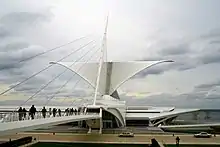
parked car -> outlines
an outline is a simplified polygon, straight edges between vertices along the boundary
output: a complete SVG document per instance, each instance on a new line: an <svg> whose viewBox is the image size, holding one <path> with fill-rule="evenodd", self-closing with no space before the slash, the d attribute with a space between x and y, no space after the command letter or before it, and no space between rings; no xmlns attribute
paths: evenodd
<svg viewBox="0 0 220 147"><path fill-rule="evenodd" d="M199 138L209 138L213 135L206 133L208 132L201 132L197 134L194 134L194 137Z"/></svg>
<svg viewBox="0 0 220 147"><path fill-rule="evenodd" d="M120 134L119 133L119 137L134 137L134 133L130 132L124 132Z"/></svg>

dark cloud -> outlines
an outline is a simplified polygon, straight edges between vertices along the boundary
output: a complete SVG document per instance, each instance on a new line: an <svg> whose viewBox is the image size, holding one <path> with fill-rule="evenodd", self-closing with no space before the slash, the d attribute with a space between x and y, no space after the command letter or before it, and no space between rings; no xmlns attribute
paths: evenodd
<svg viewBox="0 0 220 147"><path fill-rule="evenodd" d="M139 98L128 96L125 94L120 95L121 99L126 101L128 105L134 105L151 106L155 106L170 107L174 106L180 108L214 108L218 109L219 108L220 98L220 93L219 89L217 89L212 93L208 94L209 91L215 87L220 86L220 81L218 81L211 83L207 84L203 84L196 86L194 90L190 92L181 94L175 94L169 93L171 94L165 93L157 94L153 94L144 98Z"/></svg>
<svg viewBox="0 0 220 147"><path fill-rule="evenodd" d="M9 52L10 53L12 51L17 51L22 49L27 48L30 46L27 42L17 41L13 41L15 42L11 42L6 44L2 44L0 47L0 51L3 52Z"/></svg>
<svg viewBox="0 0 220 147"><path fill-rule="evenodd" d="M158 65L154 66L144 70L133 77L134 78L141 78L146 77L146 76L151 74L152 75L156 75L164 73L166 71L167 71L168 68L167 65Z"/></svg>
<svg viewBox="0 0 220 147"><path fill-rule="evenodd" d="M218 51L212 52L214 51L204 54L203 54L199 56L198 55L198 59L201 63L205 64L218 63L220 62L220 51Z"/></svg>
<svg viewBox="0 0 220 147"><path fill-rule="evenodd" d="M10 43L2 44L0 44L0 70L7 70L15 68L21 68L21 64L15 64L17 63L21 60L30 56L36 53L27 53L29 45L29 44L25 42L21 42L17 41L15 42L11 41Z"/></svg>
<svg viewBox="0 0 220 147"><path fill-rule="evenodd" d="M5 47L0 47L0 70L9 70L15 68L17 68L17 70L21 70L20 68L24 65L30 62L20 62L20 61L28 58L37 54L38 53L42 52L43 48L39 46L31 46L27 43L19 42L20 43L16 42L16 43L11 42L11 43L4 46Z"/></svg>
<svg viewBox="0 0 220 147"><path fill-rule="evenodd" d="M18 35L14 35L16 31L21 31L21 33L23 33L23 29L27 29L30 27L39 23L50 21L52 14L48 11L47 13L39 12L41 13L33 12L13 12L5 15L1 18L0 19L0 38L9 37L7 40L0 42L0 70L8 71L10 76L13 72L13 69L22 70L21 68L25 64L23 63L16 64L22 60L30 57L37 54L37 53L42 52L43 48L39 46L31 44L25 40L21 39Z"/></svg>
<svg viewBox="0 0 220 147"><path fill-rule="evenodd" d="M165 107L169 107L188 108L214 108L219 109L220 95L211 95L207 97L205 92L193 92L195 91L192 92L178 95L174 95L165 93L148 96L144 98L129 97L125 95L123 95L122 94L121 99L126 101L127 105L132 106L146 106Z"/></svg>
<svg viewBox="0 0 220 147"><path fill-rule="evenodd" d="M220 63L220 29L214 29L206 34L199 36L195 39L187 42L183 40L185 42L183 43L174 42L175 45L170 45L162 44L158 43L159 49L153 54L148 57L146 57L140 60L151 60L149 59L158 60L172 60L176 62L172 63L160 65L157 65L148 69L145 70L138 74L135 78L141 78L151 74L161 74L167 71L172 70L182 71L196 68L205 64Z"/></svg>
<svg viewBox="0 0 220 147"><path fill-rule="evenodd" d="M220 80L218 81L216 81L212 83L204 84L199 85L194 88L197 90L208 90L218 86L220 86Z"/></svg>
<svg viewBox="0 0 220 147"><path fill-rule="evenodd" d="M48 61L51 61L52 56L44 56L48 59L39 58L35 60L18 64L14 64L21 60L36 54L44 50L41 46L35 45L29 42L27 37L23 39L26 41L21 41L23 34L31 30L30 27L34 30L45 22L49 22L52 18L53 14L49 11L40 12L15 12L9 13L0 18L0 69L3 68L5 69L0 71L0 82L6 84L13 85L35 73L47 65ZM199 36L194 40L186 41L185 40L173 41L172 44L164 44L160 42L158 44L159 48L156 53L147 58L148 60L171 59L176 62L156 66L145 70L136 76L136 78L141 78L151 74L160 74L170 70L176 70L180 71L192 69L204 64L218 63L220 55L219 54L218 47L220 35L220 29L210 31L206 34ZM196 100L203 97L205 93L193 91L194 93L176 96L168 94L155 95L139 101L135 99L127 102L131 104L136 103L146 105L150 104L165 105L172 105L180 106L184 104L188 105L182 101L191 98L196 104ZM52 68L49 72L45 72L31 80L14 89L14 94L19 93L25 93L31 95L41 88L45 84L59 73L62 72L62 69L56 68ZM69 77L70 75L66 74L54 82L39 94L39 98L53 95L59 88ZM84 89L76 89L76 90L64 87L56 97L65 97L69 96L74 97L85 97L91 94ZM74 82L68 83L69 87L73 87ZM201 43L204 50L197 48ZM2 38L7 38L6 42L1 41ZM213 45L215 45L215 49L213 49ZM161 103L162 99L164 103Z"/></svg>
<svg viewBox="0 0 220 147"><path fill-rule="evenodd" d="M31 93L35 93L41 86L45 84L46 81L47 80L41 77L37 76L38 77L33 78L30 80L29 80L23 84L14 88L13 90L16 92L22 92ZM10 88L14 86L15 85L17 84L13 84L9 86Z"/></svg>
<svg viewBox="0 0 220 147"><path fill-rule="evenodd" d="M4 101L1 101L0 105L5 106L7 105L12 106L16 106L18 107L19 105L23 105L25 101L23 100L8 100ZM36 106L44 106L46 102L46 100L41 100L43 99L39 100L35 99L36 100L31 100L26 103L25 106L30 106L34 104ZM68 102L64 102L62 103L59 101L52 100L49 104L51 106L66 106L70 104ZM13 108L17 109L16 107Z"/></svg>
<svg viewBox="0 0 220 147"><path fill-rule="evenodd" d="M45 50L46 49L38 45L31 44L28 40L28 38L24 39L22 35L27 32L29 27L30 28L39 24L50 21L52 17L52 13L48 11L45 12L15 12L9 13L0 18L0 79L1 79L0 83L12 85L21 81L35 73L41 69L48 64L41 64L41 63L45 57L38 57L37 60L30 60L26 62L19 62L37 54ZM40 85L39 83L43 84L47 78L43 78L36 77L37 80L30 84L26 83L25 82L26 86L22 85L23 87L15 89L15 91L25 91L25 89L33 92L35 88ZM15 33L20 31L20 33L18 34ZM32 84L36 86L32 86ZM6 38L8 39L3 39Z"/></svg>
<svg viewBox="0 0 220 147"><path fill-rule="evenodd" d="M171 56L184 55L189 54L191 52L190 48L188 44L181 44L173 46L172 46L165 48L161 49L159 52L159 53L162 57L165 56Z"/></svg>
<svg viewBox="0 0 220 147"><path fill-rule="evenodd" d="M215 29L211 29L208 33L204 34L201 35L200 38L205 39L213 39L220 38L220 28L213 28Z"/></svg>
<svg viewBox="0 0 220 147"><path fill-rule="evenodd" d="M176 62L170 63L165 63L151 67L147 69L146 69L139 73L135 76L133 77L136 78L142 78L147 76L148 75L156 75L161 74L168 71L173 70L183 71L195 68L197 67L197 63L195 62L191 62L186 56L186 58L181 60L179 59L172 59Z"/></svg>

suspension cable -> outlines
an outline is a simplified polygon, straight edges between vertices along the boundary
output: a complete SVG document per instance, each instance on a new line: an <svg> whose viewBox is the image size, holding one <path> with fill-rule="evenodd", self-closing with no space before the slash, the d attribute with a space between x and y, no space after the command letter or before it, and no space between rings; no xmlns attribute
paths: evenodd
<svg viewBox="0 0 220 147"><path fill-rule="evenodd" d="M84 99L76 98L78 99L74 99L70 105L69 106L69 107L73 105L76 100L79 99L79 101L82 101Z"/></svg>
<svg viewBox="0 0 220 147"><path fill-rule="evenodd" d="M73 87L74 90L77 85L82 79L81 77L75 84ZM74 99L70 105L69 106L73 105L76 100ZM63 104L63 103L67 98L66 96L62 102L60 103Z"/></svg>
<svg viewBox="0 0 220 147"><path fill-rule="evenodd" d="M84 101L86 100L89 101L90 100L94 100L92 98L88 99L89 98L85 99L81 99L81 101L85 100ZM72 106L76 100L75 98L69 106Z"/></svg>
<svg viewBox="0 0 220 147"><path fill-rule="evenodd" d="M23 103L19 106L22 106L27 103L27 102L33 98L37 95L43 90L50 84L62 75L68 70L68 68L64 68L66 69L62 71L64 72L62 72L56 76L47 83L36 92ZM72 66L78 61L88 54L91 50L90 50L87 52L77 60L73 62L70 66L71 67ZM93 48L96 46L92 47Z"/></svg>
<svg viewBox="0 0 220 147"><path fill-rule="evenodd" d="M54 65L55 64L51 64L41 70L35 73L29 77L18 83L13 86L12 86L6 90L0 93L0 95L2 95L9 91L25 82L39 74L44 71L48 69ZM89 45L91 43L95 41L93 40L88 43L73 51L69 54L65 56L57 61L55 62L59 62L65 59L73 54Z"/></svg>
<svg viewBox="0 0 220 147"><path fill-rule="evenodd" d="M80 80L76 80L78 81L74 84L73 89L74 90L81 80L81 78L78 79ZM66 96L61 103L62 105L64 102L68 97Z"/></svg>
<svg viewBox="0 0 220 147"><path fill-rule="evenodd" d="M45 54L58 49L64 47L68 45L76 42L82 39L84 39L91 35L92 34L87 35L83 37L78 38L69 42L56 47L50 49L39 53L34 55L21 60L15 63L12 63L16 65L17 64L19 64L26 61L31 60L37 57ZM4 68L0 68L0 71L6 69L6 67L2 67Z"/></svg>
<svg viewBox="0 0 220 147"><path fill-rule="evenodd" d="M62 86L58 89L59 90L55 92L48 100L45 104L44 106L46 106L56 95L60 93L63 88L71 81L76 74L76 72L74 72L74 73ZM79 71L83 68L86 63L89 63L87 62L98 52L100 48L99 48L89 57L91 58L87 58L89 59L85 62L85 64L84 64L81 66L80 67L78 70ZM92 50L89 50L86 54L90 52ZM67 68L66 68L67 70L69 69ZM73 64L75 64L74 62Z"/></svg>

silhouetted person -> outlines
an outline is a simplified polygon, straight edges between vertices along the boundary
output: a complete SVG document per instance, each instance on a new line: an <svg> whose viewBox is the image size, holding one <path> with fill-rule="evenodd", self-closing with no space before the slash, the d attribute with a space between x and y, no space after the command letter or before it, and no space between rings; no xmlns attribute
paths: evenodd
<svg viewBox="0 0 220 147"><path fill-rule="evenodd" d="M57 112L56 108L53 108L53 117L57 116L56 115L56 111Z"/></svg>
<svg viewBox="0 0 220 147"><path fill-rule="evenodd" d="M66 108L65 111L64 111L66 116L68 116L68 113Z"/></svg>
<svg viewBox="0 0 220 147"><path fill-rule="evenodd" d="M33 104L29 111L30 114L32 119L34 119L35 114L36 112L36 108L34 106Z"/></svg>
<svg viewBox="0 0 220 147"><path fill-rule="evenodd" d="M19 121L23 120L22 119L23 113L22 107L20 107L18 111Z"/></svg>
<svg viewBox="0 0 220 147"><path fill-rule="evenodd" d="M69 117L70 113L69 115L70 111L68 107L67 110L67 114Z"/></svg>
<svg viewBox="0 0 220 147"><path fill-rule="evenodd" d="M25 120L27 111L24 107L22 111L23 111L23 117Z"/></svg>
<svg viewBox="0 0 220 147"><path fill-rule="evenodd" d="M80 106L78 109L78 114L80 114L81 108Z"/></svg>
<svg viewBox="0 0 220 147"><path fill-rule="evenodd" d="M176 139L176 146L178 147L179 145L180 138L177 136Z"/></svg>
<svg viewBox="0 0 220 147"><path fill-rule="evenodd" d="M70 110L70 115L73 115L73 111L74 112L72 107Z"/></svg>
<svg viewBox="0 0 220 147"><path fill-rule="evenodd" d="M51 116L52 115L52 111L50 107L49 109L49 115Z"/></svg>
<svg viewBox="0 0 220 147"><path fill-rule="evenodd" d="M77 110L75 108L74 110L74 114L76 115L77 114Z"/></svg>
<svg viewBox="0 0 220 147"><path fill-rule="evenodd" d="M61 111L62 110L58 109L58 113L61 118Z"/></svg>
<svg viewBox="0 0 220 147"><path fill-rule="evenodd" d="M151 138L151 143L150 147L160 147L160 146L154 137L152 140Z"/></svg>
<svg viewBox="0 0 220 147"><path fill-rule="evenodd" d="M45 107L43 107L42 112L43 118L47 117L46 116L46 113L47 111Z"/></svg>

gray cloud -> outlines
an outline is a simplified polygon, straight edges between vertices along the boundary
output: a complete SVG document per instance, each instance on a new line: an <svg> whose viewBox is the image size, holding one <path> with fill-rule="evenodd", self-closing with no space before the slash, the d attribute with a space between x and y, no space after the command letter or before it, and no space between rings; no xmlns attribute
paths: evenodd
<svg viewBox="0 0 220 147"><path fill-rule="evenodd" d="M215 87L220 86L220 80L218 81L216 81L212 83L202 84L195 87L196 90L209 90Z"/></svg>
<svg viewBox="0 0 220 147"><path fill-rule="evenodd" d="M159 52L159 53L162 57L167 56L173 56L182 55L180 56L186 55L192 52L191 51L191 50L189 45L187 44L176 44L178 45L168 47L166 48L161 49Z"/></svg>
<svg viewBox="0 0 220 147"><path fill-rule="evenodd" d="M0 25L0 39L6 38L6 37L10 36L10 34L4 27Z"/></svg>
<svg viewBox="0 0 220 147"><path fill-rule="evenodd" d="M108 45L110 45L111 51L117 54L121 54L120 49L125 49L133 56L139 48L145 47L146 42L139 41L147 34L153 35L148 30L157 29L161 30L166 29L165 37L159 33L155 33L151 39L153 46L149 45L149 50L142 51L142 60L152 60L172 59L176 63L159 65L144 71L136 76L136 78L143 78L150 74L158 75L171 70L181 71L194 69L205 64L219 63L219 51L220 29L211 29L208 33L204 33L205 28L216 28L211 24L215 24L209 16L213 16L213 13L205 15L210 21L199 20L204 15L203 10L199 8L202 5L195 4L197 9L193 9L186 12L184 6L179 8L178 6L171 4L167 10L167 6L161 7L161 12L155 13L143 5L136 8L132 3L131 8L139 11L134 11L126 10L127 5L123 4L120 11L127 12L122 15L116 11L116 15L110 19L110 27ZM70 10L67 6L68 2L56 5L53 12L57 19L53 19L53 14L49 11L43 11L37 8L44 8L46 4L40 3L33 3L41 6L36 6L30 3L25 4L18 2L14 7L19 6L18 10L27 10L27 12L19 11L10 7L10 3L5 2L11 10L0 11L2 12L0 20L0 68L4 68L0 73L0 82L9 85L19 82L48 65L49 61L57 59L64 54L63 50L58 53L43 56L33 60L19 64L13 64L19 61L45 50L39 43L49 46L58 45L73 37L72 34L84 31L86 26L85 23L90 23L90 16L85 18L80 15L71 15L72 6ZM131 98L126 98L130 104L137 103L147 105L168 105L172 104L178 106L188 105L188 100L193 100L189 105L199 105L206 92L201 90L203 88L195 88L200 90L187 94L174 96L170 94L164 94L147 97L143 101ZM56 67L42 73L38 76L20 86L15 88L13 93L24 93L29 96L35 92L64 69ZM75 77L57 96L57 98L69 96L74 97L85 97L90 94L85 87L74 90L70 88L74 86L76 79ZM65 81L73 74L68 72L45 89L37 98L53 95ZM206 100L211 106L210 99L217 99L217 95L212 94ZM163 8L170 14L163 18L161 16L165 15ZM88 24L88 30L92 30L94 25ZM175 39L185 34L187 35L181 39ZM116 38L118 41L110 41L111 38ZM151 1L145 5L151 7ZM117 51L111 48L115 44ZM81 10L80 9L77 4L75 10ZM197 15L194 10L199 10ZM43 24L50 22L48 26ZM147 18L153 19L148 22ZM135 45L129 44L132 41ZM142 11L147 13L138 13ZM206 87L201 85L197 87ZM193 3L192 9L195 8ZM61 14L59 10L63 10ZM52 3L46 2L50 5ZM206 10L213 12L212 10ZM156 14L151 16L150 14Z"/></svg>
<svg viewBox="0 0 220 147"><path fill-rule="evenodd" d="M28 27L32 27L36 25L37 24L44 22L49 22L51 19L52 15L53 16L49 11L47 12L40 13L38 12L13 12L5 15L0 19L0 23L2 24L8 28L15 30L15 29L18 30L18 28L21 29L27 29Z"/></svg>
<svg viewBox="0 0 220 147"><path fill-rule="evenodd" d="M30 24L35 22L35 24L40 22L49 21L50 16L47 16L47 14L44 15L40 13L24 12L15 12L7 14L0 19L0 38L2 38L8 36L7 40L4 40L0 42L0 70L8 71L9 75L13 76L13 71L17 70L19 71L24 70L20 68L25 64L23 63L16 64L20 61L36 54L40 52L45 49L39 46L31 44L27 41L23 41L22 36L21 38L13 35L15 31L15 29L19 31L21 31L24 26L26 30L34 24ZM16 72L14 76L17 76ZM26 72L28 71L23 71Z"/></svg>
<svg viewBox="0 0 220 147"><path fill-rule="evenodd" d="M158 65L153 67L152 67L148 69L146 69L134 76L133 78L142 78L146 76L151 74L156 75L164 73L166 71L167 71L168 68L167 65L160 65L162 66Z"/></svg>
<svg viewBox="0 0 220 147"><path fill-rule="evenodd" d="M144 98L128 97L124 95L122 95L121 99L127 101L127 105L132 106L138 105L142 106L169 107L188 108L211 108L215 109L215 108L219 109L220 95L210 95L207 97L204 95L207 93L203 92L194 92L193 90L193 92L177 95L167 94L165 93L148 96Z"/></svg>
<svg viewBox="0 0 220 147"><path fill-rule="evenodd" d="M159 42L158 43L156 48L158 48L153 54L148 57L144 57L144 58L140 60L151 60L149 59L158 60L164 60L168 59L176 61L174 63L168 64L159 65L155 66L143 71L135 77L138 78L144 77L150 74L161 74L167 71L172 70L176 70L181 71L188 70L196 68L205 64L220 63L220 47L218 43L220 40L220 29L215 29L201 36L198 36L192 40L187 41L183 40L182 40L184 43L173 42L176 44L174 45L169 45L163 44ZM200 47L198 46L202 46L202 48ZM213 41L214 38L214 43Z"/></svg>
<svg viewBox="0 0 220 147"><path fill-rule="evenodd" d="M19 63L19 61L26 59L39 53L46 49L42 47L29 42L28 39L25 39L21 36L29 31L27 30L32 27L45 22L50 22L52 14L49 12L46 13L42 12L13 12L5 15L0 19L0 38L4 40L0 40L0 83L12 85L10 87L19 82L23 80L43 68L46 64L40 64L46 57L39 57L33 61L30 60L26 62ZM43 76L38 76L23 84L19 86L14 89L14 93L21 92L25 93L30 95L36 92L47 80L51 75ZM20 34L16 34L16 32L20 32Z"/></svg>
<svg viewBox="0 0 220 147"><path fill-rule="evenodd" d="M0 47L1 52L8 52L11 53L9 52L14 51L21 50L21 49L29 47L29 44L26 42L18 41L14 41L16 42L11 42L3 45L3 43Z"/></svg>
<svg viewBox="0 0 220 147"><path fill-rule="evenodd" d="M208 33L204 34L203 34L199 37L206 40L207 39L211 40L209 39L214 39L218 38L219 40L220 36L220 28L213 28L215 29L210 29Z"/></svg>
<svg viewBox="0 0 220 147"><path fill-rule="evenodd" d="M201 54L203 55L198 56L198 60L204 64L219 63L220 61L220 51L218 51L212 52L214 51L204 54Z"/></svg>

